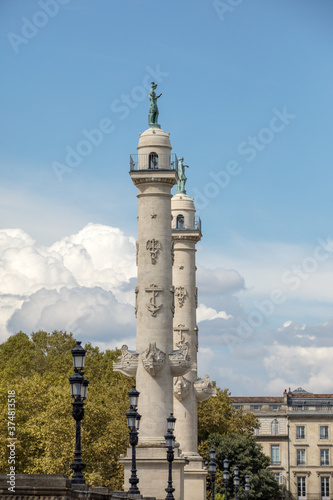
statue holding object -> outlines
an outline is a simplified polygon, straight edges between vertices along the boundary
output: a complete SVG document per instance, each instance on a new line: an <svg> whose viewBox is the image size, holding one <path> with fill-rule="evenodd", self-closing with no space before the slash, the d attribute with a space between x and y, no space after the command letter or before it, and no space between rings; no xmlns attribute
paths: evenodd
<svg viewBox="0 0 333 500"><path fill-rule="evenodd" d="M185 158L181 157L178 160L178 178L177 189L176 193L181 193L186 194L185 186L187 179L186 175L185 174L185 168L189 168L189 166L184 164L183 163L184 159Z"/></svg>
<svg viewBox="0 0 333 500"><path fill-rule="evenodd" d="M159 126L158 121L159 112L157 104L157 99L163 94L156 95L155 90L157 88L157 84L153 81L151 84L151 89L150 89L148 94L150 102L149 114L148 119L148 123L150 128L160 128L160 124Z"/></svg>

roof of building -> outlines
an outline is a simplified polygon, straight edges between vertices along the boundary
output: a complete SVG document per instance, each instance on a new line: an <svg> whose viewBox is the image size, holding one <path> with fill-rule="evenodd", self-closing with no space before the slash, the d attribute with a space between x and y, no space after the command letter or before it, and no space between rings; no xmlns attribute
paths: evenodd
<svg viewBox="0 0 333 500"><path fill-rule="evenodd" d="M283 397L273 397L270 396L266 397L230 397L231 401L234 403L253 403L251 404L258 403L283 403Z"/></svg>

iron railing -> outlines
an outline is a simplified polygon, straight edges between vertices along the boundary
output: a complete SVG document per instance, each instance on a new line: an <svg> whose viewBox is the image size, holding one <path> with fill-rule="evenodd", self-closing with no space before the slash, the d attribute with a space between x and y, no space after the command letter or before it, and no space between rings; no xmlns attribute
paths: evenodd
<svg viewBox="0 0 333 500"><path fill-rule="evenodd" d="M161 154L151 153L149 154L134 154L130 155L130 171L147 170L147 171L156 170L178 170L178 160L176 154L173 153L169 154Z"/></svg>

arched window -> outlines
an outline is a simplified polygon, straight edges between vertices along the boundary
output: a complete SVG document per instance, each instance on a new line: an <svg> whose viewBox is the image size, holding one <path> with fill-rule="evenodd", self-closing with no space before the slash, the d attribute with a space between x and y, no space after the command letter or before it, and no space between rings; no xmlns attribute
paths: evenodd
<svg viewBox="0 0 333 500"><path fill-rule="evenodd" d="M278 435L279 431L279 424L278 419L274 419L271 424L271 431L272 435Z"/></svg>
<svg viewBox="0 0 333 500"><path fill-rule="evenodd" d="M149 169L158 169L158 155L154 152L153 152L149 154Z"/></svg>
<svg viewBox="0 0 333 500"><path fill-rule="evenodd" d="M184 216L180 214L180 215L177 216L177 229L185 229L184 218Z"/></svg>

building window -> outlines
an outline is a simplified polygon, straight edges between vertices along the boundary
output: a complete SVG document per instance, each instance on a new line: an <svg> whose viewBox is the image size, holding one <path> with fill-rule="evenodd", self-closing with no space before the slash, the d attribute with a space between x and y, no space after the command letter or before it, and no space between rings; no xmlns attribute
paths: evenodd
<svg viewBox="0 0 333 500"><path fill-rule="evenodd" d="M278 483L278 484L282 484L282 474L280 473L274 473L275 478Z"/></svg>
<svg viewBox="0 0 333 500"><path fill-rule="evenodd" d="M149 154L149 169L158 169L158 155L154 152L153 152Z"/></svg>
<svg viewBox="0 0 333 500"><path fill-rule="evenodd" d="M252 405L251 408L253 410L261 410L261 405Z"/></svg>
<svg viewBox="0 0 333 500"><path fill-rule="evenodd" d="M328 434L328 426L320 426L320 439L328 439L329 435Z"/></svg>
<svg viewBox="0 0 333 500"><path fill-rule="evenodd" d="M184 216L182 215L178 215L177 218L177 229L184 229L185 225L184 224Z"/></svg>
<svg viewBox="0 0 333 500"><path fill-rule="evenodd" d="M242 405L234 405L234 409L238 410L242 409Z"/></svg>
<svg viewBox="0 0 333 500"><path fill-rule="evenodd" d="M297 499L305 499L306 497L306 477L300 476L302 477L297 477Z"/></svg>
<svg viewBox="0 0 333 500"><path fill-rule="evenodd" d="M321 477L321 499L328 499L330 496L330 490L329 477Z"/></svg>
<svg viewBox="0 0 333 500"><path fill-rule="evenodd" d="M321 449L320 452L320 465L325 466L329 465L329 449Z"/></svg>
<svg viewBox="0 0 333 500"><path fill-rule="evenodd" d="M305 439L305 426L296 426L296 439Z"/></svg>
<svg viewBox="0 0 333 500"><path fill-rule="evenodd" d="M297 465L305 465L305 449L298 449L296 450L297 454Z"/></svg>
<svg viewBox="0 0 333 500"><path fill-rule="evenodd" d="M271 431L272 435L278 435L279 431L279 423L277 419L274 419L271 424Z"/></svg>
<svg viewBox="0 0 333 500"><path fill-rule="evenodd" d="M271 405L271 409L274 410L279 410L280 409L280 405Z"/></svg>
<svg viewBox="0 0 333 500"><path fill-rule="evenodd" d="M271 445L271 465L280 465L279 447L279 445Z"/></svg>

